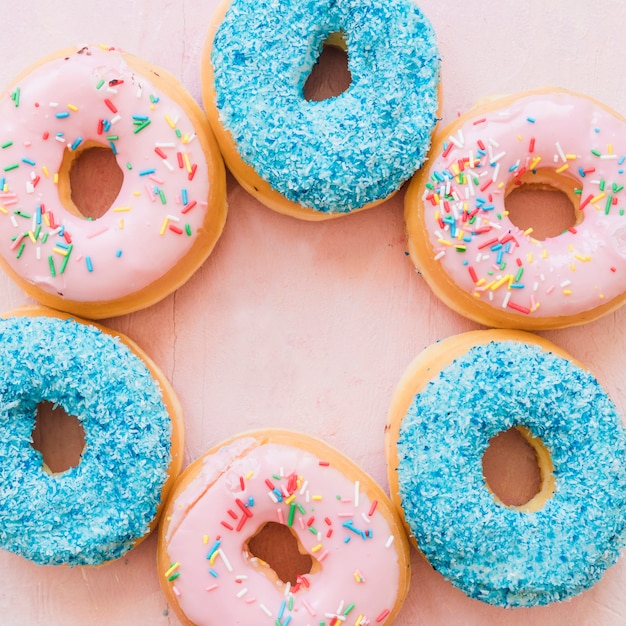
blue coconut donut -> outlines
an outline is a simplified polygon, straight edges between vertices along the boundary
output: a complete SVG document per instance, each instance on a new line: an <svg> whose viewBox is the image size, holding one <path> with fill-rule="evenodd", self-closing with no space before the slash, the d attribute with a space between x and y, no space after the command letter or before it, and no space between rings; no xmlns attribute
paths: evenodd
<svg viewBox="0 0 626 626"><path fill-rule="evenodd" d="M423 352L409 368L396 391L390 412L388 443L389 476L393 498L402 509L407 526L418 547L434 568L469 596L494 605L519 607L545 604L574 596L593 585L618 557L624 545L626 518L626 433L616 409L593 376L547 340L517 331L477 331L446 339ZM526 427L528 441L536 449L542 478L540 491L525 507L504 506L487 487L482 470L482 457L492 437L513 427Z"/></svg>
<svg viewBox="0 0 626 626"><path fill-rule="evenodd" d="M98 326L78 322L43 308L31 307L16 311L0 321L0 506L0 547L40 564L96 565L119 557L148 535L155 525L161 505L182 465L182 435L179 404L170 386L154 364L128 338ZM37 407L43 401L59 405L82 425L85 435L85 446L78 466L59 473L51 473L40 454L31 445Z"/></svg>
<svg viewBox="0 0 626 626"><path fill-rule="evenodd" d="M225 0L216 12L205 48L202 77L204 105L228 167L245 189L268 206L280 212L311 220L334 217L372 206L393 194L423 163L437 119L440 60L432 26L411 0ZM319 101L306 100L303 89L326 41L346 50L351 81L349 87L339 95Z"/></svg>

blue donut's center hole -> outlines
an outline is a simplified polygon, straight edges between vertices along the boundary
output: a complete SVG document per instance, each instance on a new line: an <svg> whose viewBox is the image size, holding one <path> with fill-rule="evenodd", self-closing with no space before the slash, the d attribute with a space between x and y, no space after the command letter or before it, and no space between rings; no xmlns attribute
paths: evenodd
<svg viewBox="0 0 626 626"><path fill-rule="evenodd" d="M313 572L318 571L321 567L320 563L303 548L297 536L290 526L276 522L267 522L260 527L256 533L245 542L244 547L250 556L259 559L264 563L263 568L268 567L274 572L278 579L285 583L289 583L293 586L298 584L299 578Z"/></svg>
<svg viewBox="0 0 626 626"><path fill-rule="evenodd" d="M101 217L111 208L121 189L124 179L124 175L117 162L115 155L110 147L91 143L76 151L67 148L64 153L62 164L60 169L58 186L60 198L64 205L70 212L88 219L97 219Z"/></svg>
<svg viewBox="0 0 626 626"><path fill-rule="evenodd" d="M352 78L348 65L348 56L344 33L340 32L330 34L323 43L320 54L304 84L304 98L309 101L321 101L330 99L339 95L347 90L351 86Z"/></svg>
<svg viewBox="0 0 626 626"><path fill-rule="evenodd" d="M558 174L551 170L544 169L529 173L509 186L506 193L505 206L510 221L522 231L532 229L531 236L538 240L543 240L557 236L580 223L583 218L583 213L577 209L580 203L580 196L574 192L579 186L575 179Z"/></svg>
<svg viewBox="0 0 626 626"><path fill-rule="evenodd" d="M61 473L77 466L80 462L82 453L85 447L85 432L78 419L74 416L70 415L61 407L50 402L44 401L39 404L36 412L35 423L32 433L32 447L41 453L45 468L52 473Z"/></svg>
<svg viewBox="0 0 626 626"><path fill-rule="evenodd" d="M492 437L482 459L483 475L490 490L503 505L510 507L519 507L528 503L541 492L543 480L538 457L535 449L524 435L516 428L511 428Z"/></svg>

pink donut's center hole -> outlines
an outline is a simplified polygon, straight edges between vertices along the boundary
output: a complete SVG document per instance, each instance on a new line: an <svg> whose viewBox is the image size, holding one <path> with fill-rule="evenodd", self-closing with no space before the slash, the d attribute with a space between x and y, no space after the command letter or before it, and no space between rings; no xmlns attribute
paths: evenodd
<svg viewBox="0 0 626 626"><path fill-rule="evenodd" d="M533 438L534 444L530 443L528 430L524 434L524 429L514 427L499 433L491 439L482 459L483 476L488 487L497 499L507 507L523 507L544 491L544 501L552 494L552 487L548 484L552 479L552 467L547 451L541 442ZM542 463L538 454L539 447L543 450L544 458ZM532 510L543 506L540 504Z"/></svg>
<svg viewBox="0 0 626 626"><path fill-rule="evenodd" d="M532 228L532 237L538 240L543 240L557 236L570 228L574 227L582 221L584 215L577 209L580 203L579 196L575 194L575 190L578 185L574 179L560 175L556 175L553 170L540 170L523 177L520 184L510 185L505 198L505 208L512 223L524 232Z"/></svg>
<svg viewBox="0 0 626 626"><path fill-rule="evenodd" d="M255 534L245 542L244 549L253 557L260 560L259 568L262 572L267 568L273 571L277 578L285 583L289 583L293 586L297 584L299 578L314 571L318 571L321 566L318 561L304 550L297 536L291 527L277 522L267 522L260 527ZM271 577L269 571L265 573Z"/></svg>
<svg viewBox="0 0 626 626"><path fill-rule="evenodd" d="M43 401L38 406L35 421L35 425L32 432L32 447L41 453L46 468L53 473L60 473L77 466L80 462L82 453L85 447L85 433L83 427L75 416L70 415L60 406L54 406L51 402Z"/></svg>
<svg viewBox="0 0 626 626"><path fill-rule="evenodd" d="M330 35L323 43L321 52L304 85L304 98L309 101L320 101L330 99L339 95L348 89L352 81L352 77L348 65L348 56L344 33L338 32Z"/></svg>
<svg viewBox="0 0 626 626"><path fill-rule="evenodd" d="M88 219L97 219L103 216L111 207L118 195L123 183L124 175L111 148L93 144L75 152L68 149L64 152L62 165L59 173L59 195L66 208L72 212Z"/></svg>

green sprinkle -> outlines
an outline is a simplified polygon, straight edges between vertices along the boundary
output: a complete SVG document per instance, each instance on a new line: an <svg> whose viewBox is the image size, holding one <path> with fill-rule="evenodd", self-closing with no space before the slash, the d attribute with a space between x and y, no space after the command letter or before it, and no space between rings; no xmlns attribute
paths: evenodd
<svg viewBox="0 0 626 626"><path fill-rule="evenodd" d="M524 268L523 267L519 267L518 271L514 279L514 282L517 283L519 282L524 272Z"/></svg>
<svg viewBox="0 0 626 626"><path fill-rule="evenodd" d="M6 172L16 169L19 167L19 163L16 163L5 167L4 170Z"/></svg>
<svg viewBox="0 0 626 626"><path fill-rule="evenodd" d="M16 215L23 218L30 219L31 217L31 215L23 212L19 210L15 210L14 213Z"/></svg>
<svg viewBox="0 0 626 626"><path fill-rule="evenodd" d="M164 204L164 206L167 202L165 195L165 194L162 189L159 189L159 196L161 200L162 204Z"/></svg>
<svg viewBox="0 0 626 626"><path fill-rule="evenodd" d="M19 107L20 101L20 94L21 92L19 86L13 93L11 96L15 104L15 107Z"/></svg>
<svg viewBox="0 0 626 626"><path fill-rule="evenodd" d="M27 242L22 242L19 248L17 255L17 259L19 259L21 256L24 250L26 243Z"/></svg>
<svg viewBox="0 0 626 626"><path fill-rule="evenodd" d="M356 604L352 603L346 607L345 612L344 610L344 615L348 615L355 607L355 605Z"/></svg>
<svg viewBox="0 0 626 626"><path fill-rule="evenodd" d="M182 137L182 132L177 128L175 129L175 133L178 139Z"/></svg>
<svg viewBox="0 0 626 626"><path fill-rule="evenodd" d="M72 251L73 247L74 244L70 244L67 249L67 253L64 257L60 268L60 273L62 274L64 273L68 263L70 255Z"/></svg>
<svg viewBox="0 0 626 626"><path fill-rule="evenodd" d="M606 190L605 189L605 184L606 182L603 178L600 182L599 186L599 190L602 191Z"/></svg>
<svg viewBox="0 0 626 626"><path fill-rule="evenodd" d="M190 236L192 235L192 231L191 227L189 223L188 223L186 224L185 225L185 231L188 236Z"/></svg>
<svg viewBox="0 0 626 626"><path fill-rule="evenodd" d="M49 234L48 232L45 232L42 238L42 244L45 244L47 241Z"/></svg>
<svg viewBox="0 0 626 626"><path fill-rule="evenodd" d="M144 121L137 125L133 132L135 134L139 133L142 130L148 126L151 122L152 121L148 119Z"/></svg>
<svg viewBox="0 0 626 626"><path fill-rule="evenodd" d="M306 511L305 510L303 506L299 503L296 503L296 507L301 514L304 515Z"/></svg>
<svg viewBox="0 0 626 626"><path fill-rule="evenodd" d="M125 165L128 170L132 170L132 164L129 162L128 161Z"/></svg>
<svg viewBox="0 0 626 626"><path fill-rule="evenodd" d="M104 79L102 79L97 83L96 88L97 89L99 90L105 83Z"/></svg>
<svg viewBox="0 0 626 626"><path fill-rule="evenodd" d="M296 507L295 503L292 502L290 506L289 514L288 519L288 526L292 527L293 523L295 514Z"/></svg>
<svg viewBox="0 0 626 626"><path fill-rule="evenodd" d="M13 145L13 141L8 141L1 145L2 150L3 149L5 149Z"/></svg>
<svg viewBox="0 0 626 626"><path fill-rule="evenodd" d="M117 135L111 135L106 137L107 141L115 141L119 140L119 136Z"/></svg>
<svg viewBox="0 0 626 626"><path fill-rule="evenodd" d="M54 263L54 259L52 255L49 255L48 258L50 273L53 278L56 277L56 271Z"/></svg>
<svg viewBox="0 0 626 626"><path fill-rule="evenodd" d="M591 152L594 156L600 157L601 155L601 154L598 150L592 149Z"/></svg>
<svg viewBox="0 0 626 626"><path fill-rule="evenodd" d="M175 573L168 577L168 581L171 582L173 581L180 576L180 572L175 572Z"/></svg>
<svg viewBox="0 0 626 626"><path fill-rule="evenodd" d="M613 195L609 195L606 202L605 207L605 215L607 215L609 214L613 199Z"/></svg>

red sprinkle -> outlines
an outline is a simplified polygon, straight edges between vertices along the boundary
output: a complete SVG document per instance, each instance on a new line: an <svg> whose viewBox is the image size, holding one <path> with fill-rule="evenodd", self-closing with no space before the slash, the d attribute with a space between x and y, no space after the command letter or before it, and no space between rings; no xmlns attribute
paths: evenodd
<svg viewBox="0 0 626 626"><path fill-rule="evenodd" d="M611 265L610 269L612 272L616 272L617 271L616 267L612 266Z"/></svg>
<svg viewBox="0 0 626 626"><path fill-rule="evenodd" d="M321 461L320 459L319 464L319 466L327 467L331 464L327 461Z"/></svg>
<svg viewBox="0 0 626 626"><path fill-rule="evenodd" d="M468 270L473 282L476 283L478 282L478 277L475 270L472 266L468 266Z"/></svg>
<svg viewBox="0 0 626 626"><path fill-rule="evenodd" d="M221 521L221 524L226 528L231 531L234 530L234 527L227 522L225 521Z"/></svg>
<svg viewBox="0 0 626 626"><path fill-rule="evenodd" d="M237 525L236 530L238 533L242 529L248 518L247 516L243 515L240 519Z"/></svg>
<svg viewBox="0 0 626 626"><path fill-rule="evenodd" d="M238 498L236 498L235 501L244 514L245 517L252 517L253 515L252 513L246 505Z"/></svg>
<svg viewBox="0 0 626 626"><path fill-rule="evenodd" d="M185 214L195 207L197 205L197 201L195 200L194 200L190 202L181 210L182 215L183 214Z"/></svg>
<svg viewBox="0 0 626 626"><path fill-rule="evenodd" d="M114 114L118 112L118 110L117 108L110 99L106 98L105 97L104 102L106 105Z"/></svg>
<svg viewBox="0 0 626 626"><path fill-rule="evenodd" d="M179 235L180 235L183 233L183 229L173 224L170 224L169 226L169 230Z"/></svg>
<svg viewBox="0 0 626 626"><path fill-rule="evenodd" d="M371 518L375 511L378 504L378 500L374 500L371 505L369 510L367 516Z"/></svg>
<svg viewBox="0 0 626 626"><path fill-rule="evenodd" d="M484 117L479 119L478 119L473 122L473 125L478 125L478 124L486 122L486 118Z"/></svg>
<svg viewBox="0 0 626 626"><path fill-rule="evenodd" d="M177 152L177 159L180 170L184 168L184 163L183 156L181 152Z"/></svg>
<svg viewBox="0 0 626 626"><path fill-rule="evenodd" d="M167 159L167 155L162 149L157 146L154 150L155 152L159 157L163 159Z"/></svg>
<svg viewBox="0 0 626 626"><path fill-rule="evenodd" d="M390 611L389 609L385 609L380 613L376 619L376 622L379 623L383 621L390 613Z"/></svg>
<svg viewBox="0 0 626 626"><path fill-rule="evenodd" d="M188 175L188 180L191 181L192 181L194 177L197 170L197 164L193 164L191 167L191 171Z"/></svg>
<svg viewBox="0 0 626 626"><path fill-rule="evenodd" d="M509 301L507 304L508 308L510 308L526 314L530 314L530 309L521 305Z"/></svg>
<svg viewBox="0 0 626 626"><path fill-rule="evenodd" d="M530 153L534 152L535 142L535 138L533 137L531 137L529 144L529 151Z"/></svg>
<svg viewBox="0 0 626 626"><path fill-rule="evenodd" d="M240 476L240 485L241 491L243 491L245 490L245 486L244 477L242 476Z"/></svg>
<svg viewBox="0 0 626 626"><path fill-rule="evenodd" d="M478 249L481 249L489 247L495 244L499 241L497 237L492 238L488 240L489 241L484 242L478 246Z"/></svg>
<svg viewBox="0 0 626 626"><path fill-rule="evenodd" d="M49 137L49 132L47 131L45 131L42 136L42 137L44 141L48 139Z"/></svg>
<svg viewBox="0 0 626 626"><path fill-rule="evenodd" d="M578 208L580 209L578 210L583 210L590 202L593 198L594 197L593 194L590 194L581 202Z"/></svg>
<svg viewBox="0 0 626 626"><path fill-rule="evenodd" d="M442 157L447 157L454 145L451 141L450 143L448 143L446 147L442 153Z"/></svg>
<svg viewBox="0 0 626 626"><path fill-rule="evenodd" d="M227 512L232 519L238 519L238 515L231 509L228 509Z"/></svg>

